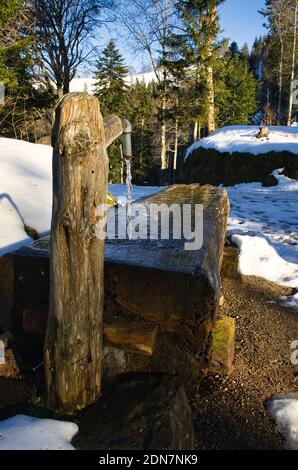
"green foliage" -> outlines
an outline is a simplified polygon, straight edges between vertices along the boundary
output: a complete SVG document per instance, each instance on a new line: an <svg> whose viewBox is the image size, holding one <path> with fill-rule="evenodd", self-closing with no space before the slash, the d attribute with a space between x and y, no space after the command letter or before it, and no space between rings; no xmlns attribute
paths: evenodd
<svg viewBox="0 0 298 470"><path fill-rule="evenodd" d="M154 97L152 93L152 87L147 86L143 83L138 82L128 90L129 111L128 115L133 127L133 155L132 168L134 180L136 183L146 181L147 178L153 151L152 145L153 137L153 133L152 124L154 120Z"/></svg>
<svg viewBox="0 0 298 470"><path fill-rule="evenodd" d="M247 60L243 59L239 51L231 50L227 57L221 59L215 68L215 89L216 97L215 97L217 116L217 123L219 127L230 125L246 125L251 123L251 119L257 109L257 81L249 67Z"/></svg>
<svg viewBox="0 0 298 470"><path fill-rule="evenodd" d="M6 85L15 90L23 80L22 74L26 71L28 63L28 56L27 52L29 43L28 38L17 35L14 31L18 13L20 12L23 2L19 0L1 0L0 7L0 80L4 82Z"/></svg>
<svg viewBox="0 0 298 470"><path fill-rule="evenodd" d="M99 98L103 115L108 115L114 113L121 117L125 117L127 113L127 89L124 79L128 71L127 67L124 64L124 60L116 47L115 43L111 40L103 51L96 64L95 78L97 78L95 95ZM115 183L121 181L122 163L120 148L120 142L118 141L110 146L108 150L110 162L110 180Z"/></svg>
<svg viewBox="0 0 298 470"><path fill-rule="evenodd" d="M1 0L0 5L0 27L1 29L7 24L9 20L13 19L18 12L21 8L23 3L22 0Z"/></svg>
<svg viewBox="0 0 298 470"><path fill-rule="evenodd" d="M126 87L124 78L128 72L128 68L124 64L124 60L117 49L113 39L107 45L96 64L95 78L97 79L95 93L100 100L102 112L106 115L107 114L116 113L121 114L126 111L127 107L126 96L127 87Z"/></svg>
<svg viewBox="0 0 298 470"><path fill-rule="evenodd" d="M0 114L1 132L3 136L36 141L38 132L36 122L37 120L41 121L42 114L46 115L51 113L46 111L53 105L52 98L45 89L36 87L35 62L33 53L34 41L30 25L30 21L24 12L27 2L20 0L1 0L0 7L0 80L4 82L6 89L5 105L0 107ZM39 122L40 134L44 134L45 122Z"/></svg>
<svg viewBox="0 0 298 470"><path fill-rule="evenodd" d="M219 30L219 23L217 11L218 6L225 0L185 0L178 3L182 23L185 33L180 39L184 42L183 51L183 55L188 71L188 77L190 73L192 69L192 76L188 88L188 92L192 99L189 109L194 122L200 122L201 125L205 125L208 119L209 109L209 100L208 95L211 91L212 85L207 79L208 67L213 67L216 61L217 37Z"/></svg>
<svg viewBox="0 0 298 470"><path fill-rule="evenodd" d="M294 40L294 35L297 25L295 27L295 14L296 0L266 0L265 7L261 11L265 19L268 32L264 37L257 38L253 47L251 58L256 73L260 79L259 95L260 109L263 114L263 118L267 123L280 124L287 124L289 108L290 90L292 68ZM296 59L295 70L297 74L298 60L298 55L296 49Z"/></svg>

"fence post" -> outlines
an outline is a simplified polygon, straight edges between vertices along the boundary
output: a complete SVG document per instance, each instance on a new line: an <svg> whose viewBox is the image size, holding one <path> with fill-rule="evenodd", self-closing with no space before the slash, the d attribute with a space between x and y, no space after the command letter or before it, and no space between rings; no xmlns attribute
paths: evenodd
<svg viewBox="0 0 298 470"><path fill-rule="evenodd" d="M49 407L61 413L65 413L79 409L97 400L101 390L103 285L104 251L104 240L99 240L95 235L95 229L98 221L97 206L106 203L108 176L108 159L106 150L104 126L98 99L85 93L73 93L65 96L57 107L52 135L53 152L53 205L51 235L51 280L49 314L49 319L45 345L45 371L48 402Z"/></svg>

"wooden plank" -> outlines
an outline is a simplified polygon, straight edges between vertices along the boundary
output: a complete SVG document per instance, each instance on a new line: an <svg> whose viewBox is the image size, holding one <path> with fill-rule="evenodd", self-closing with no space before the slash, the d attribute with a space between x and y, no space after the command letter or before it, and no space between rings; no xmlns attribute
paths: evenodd
<svg viewBox="0 0 298 470"><path fill-rule="evenodd" d="M104 118L104 122L105 138L106 148L108 148L118 137L122 135L123 131L123 126L122 121L117 115L113 114Z"/></svg>
<svg viewBox="0 0 298 470"><path fill-rule="evenodd" d="M104 241L97 238L95 234L98 220L97 207L106 203L108 176L108 161L103 122L98 99L85 93L72 93L64 97L57 107L52 137L53 151L53 208L51 234L50 260L51 280L48 329L45 344L45 371L49 408L64 413L79 409L97 400L101 390L102 334Z"/></svg>
<svg viewBox="0 0 298 470"><path fill-rule="evenodd" d="M138 322L130 322L130 321L117 318L113 323L106 324L104 327L104 337L105 345L114 347L128 351L137 353L148 356L152 356L154 352L157 334L158 330L158 326L146 323Z"/></svg>

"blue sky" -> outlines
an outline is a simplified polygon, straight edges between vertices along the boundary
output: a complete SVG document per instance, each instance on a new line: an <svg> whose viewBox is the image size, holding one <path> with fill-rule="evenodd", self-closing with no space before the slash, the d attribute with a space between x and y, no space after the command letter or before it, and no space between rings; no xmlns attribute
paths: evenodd
<svg viewBox="0 0 298 470"><path fill-rule="evenodd" d="M250 47L251 46L256 36L258 36L265 33L265 28L261 25L264 23L264 19L258 12L265 4L265 0L226 0L224 4L220 7L221 27L224 30L222 35L231 39L231 41L236 41L241 47L246 41Z"/></svg>
<svg viewBox="0 0 298 470"><path fill-rule="evenodd" d="M258 12L259 9L263 8L265 4L265 0L225 0L225 2L220 8L220 23L222 31L221 36L231 39L229 41L236 41L241 48L246 41L250 48L256 36L263 34L267 31L263 28L264 18ZM99 32L99 47L102 48L108 41L111 37L115 40L121 53L125 58L127 64L138 72L148 64L148 57L141 53L137 54L133 53L129 45L121 36L121 29L112 27L108 30L102 29Z"/></svg>

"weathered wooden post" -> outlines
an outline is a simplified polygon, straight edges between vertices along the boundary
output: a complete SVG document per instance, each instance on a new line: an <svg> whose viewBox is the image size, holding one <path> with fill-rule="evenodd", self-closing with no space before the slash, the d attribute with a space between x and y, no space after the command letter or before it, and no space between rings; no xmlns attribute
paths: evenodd
<svg viewBox="0 0 298 470"><path fill-rule="evenodd" d="M65 96L57 107L52 137L53 151L53 206L51 236L51 279L49 319L45 345L45 372L49 407L61 413L73 411L93 402L100 396L101 386L102 332L104 241L95 237L95 229L98 221L97 206L106 203L108 176L108 162L103 121L98 99L85 93L73 93Z"/></svg>

